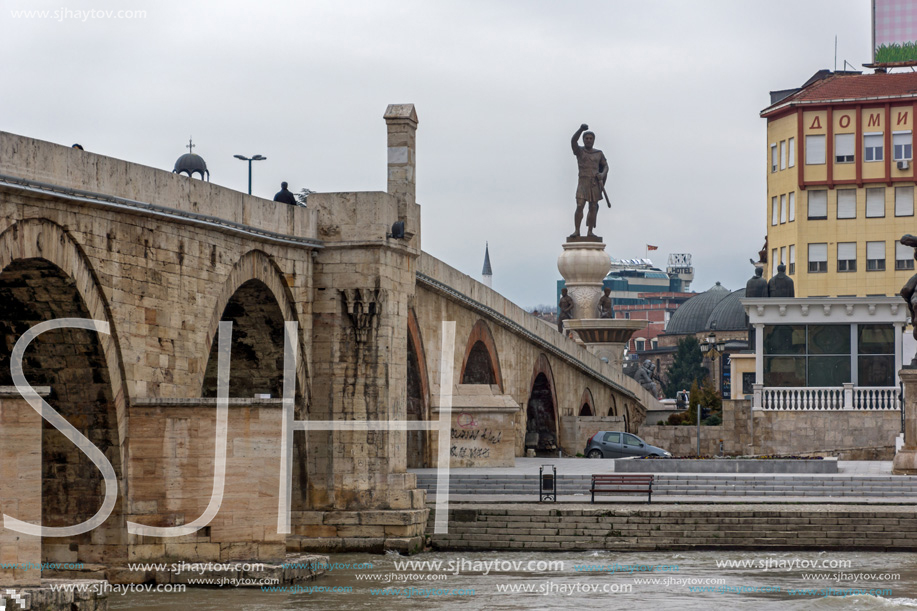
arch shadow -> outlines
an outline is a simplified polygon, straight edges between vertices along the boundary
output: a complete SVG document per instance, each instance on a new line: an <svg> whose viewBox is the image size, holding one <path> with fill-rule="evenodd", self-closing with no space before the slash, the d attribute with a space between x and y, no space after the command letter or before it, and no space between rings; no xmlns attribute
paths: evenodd
<svg viewBox="0 0 917 611"><path fill-rule="evenodd" d="M424 346L421 331L413 308L408 309L408 325L407 342L408 353L407 394L406 403L407 409L406 420L430 420L430 402L431 404L429 381ZM407 431L407 468L421 468L431 464L430 431Z"/></svg>
<svg viewBox="0 0 917 611"><path fill-rule="evenodd" d="M590 389L586 387L582 395L580 402L581 408L579 414L581 416L593 416L597 414L595 409L593 396Z"/></svg>
<svg viewBox="0 0 917 611"><path fill-rule="evenodd" d="M496 384L503 393L503 378L498 353L490 327L483 319L479 319L475 324L469 335L462 364L460 379L462 384Z"/></svg>
<svg viewBox="0 0 917 611"><path fill-rule="evenodd" d="M558 407L555 381L550 363L545 354L541 353L535 362L529 387L530 391L526 409L526 436L525 447L534 447L537 451L552 452L559 446Z"/></svg>

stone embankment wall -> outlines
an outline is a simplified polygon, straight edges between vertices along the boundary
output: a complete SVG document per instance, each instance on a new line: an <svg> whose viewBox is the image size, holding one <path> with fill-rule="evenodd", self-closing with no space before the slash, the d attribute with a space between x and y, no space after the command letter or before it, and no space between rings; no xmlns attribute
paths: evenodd
<svg viewBox="0 0 917 611"><path fill-rule="evenodd" d="M723 424L718 426L700 426L700 455L718 455L721 439L725 455L810 455L835 456L842 460L890 460L894 455L894 441L901 428L900 412L894 411L752 411L748 400L723 401ZM642 425L638 434L647 442L670 451L674 456L694 456L697 451L697 426Z"/></svg>
<svg viewBox="0 0 917 611"><path fill-rule="evenodd" d="M552 508L531 504L476 504L453 506L450 510L448 534L431 536L433 548L441 550L586 550L603 549L627 551L714 549L757 549L878 550L917 551L917 511L911 507L877 507L842 505L750 506L717 506L714 511L701 506L685 505L655 507L643 505L568 505ZM427 533L433 534L434 515L431 511Z"/></svg>

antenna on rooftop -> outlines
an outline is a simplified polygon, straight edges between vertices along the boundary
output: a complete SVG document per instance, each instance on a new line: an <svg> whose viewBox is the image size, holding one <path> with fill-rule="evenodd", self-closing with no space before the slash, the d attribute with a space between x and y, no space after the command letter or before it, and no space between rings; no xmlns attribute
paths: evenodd
<svg viewBox="0 0 917 611"><path fill-rule="evenodd" d="M834 54L834 72L837 72L836 65L837 67L837 35L835 35Z"/></svg>

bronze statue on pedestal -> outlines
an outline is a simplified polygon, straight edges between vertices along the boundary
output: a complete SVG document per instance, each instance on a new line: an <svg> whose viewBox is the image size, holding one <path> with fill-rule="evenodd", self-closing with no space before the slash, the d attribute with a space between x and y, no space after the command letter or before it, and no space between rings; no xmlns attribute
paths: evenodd
<svg viewBox="0 0 917 611"><path fill-rule="evenodd" d="M581 238L580 228L583 218L585 203L590 204L586 218L586 223L588 230L587 237L592 239L588 241L601 241L601 238L593 233L597 222L598 202L603 199L604 187L608 173L608 166L607 161L602 151L594 148L595 134L588 130L588 125L582 124L575 133L571 141L573 152L577 159L579 170L578 184L576 194L576 209L574 220L576 230L567 239ZM581 134L583 138L583 147L578 144ZM611 207L605 194L606 203Z"/></svg>

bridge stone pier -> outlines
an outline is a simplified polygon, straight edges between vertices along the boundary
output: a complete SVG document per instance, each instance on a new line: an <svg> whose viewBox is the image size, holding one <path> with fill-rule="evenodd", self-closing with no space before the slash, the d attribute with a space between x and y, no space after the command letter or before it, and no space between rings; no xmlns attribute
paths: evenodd
<svg viewBox="0 0 917 611"><path fill-rule="evenodd" d="M439 433L427 431L296 430L293 434L291 533L277 532L281 497L285 322L296 322L293 417L300 422L437 420L442 321L455 321L455 423L449 441L454 465L482 465L524 455L526 433L534 431L553 451L578 452L585 444L582 431L639 426L651 397L628 377L489 289L420 250L420 206L415 202L416 113L412 104L388 107L388 184L385 192L312 194L307 208L276 203L176 174L12 134L0 133L0 444L3 460L0 507L8 517L53 528L85 523L114 495L113 510L100 526L79 534L38 537L0 528L0 553L16 562L83 562L110 566L109 579L136 579L118 568L130 561L177 559L189 561L278 560L289 550L416 550L422 545L428 509L409 467L434 466ZM58 319L91 319L105 324L96 329L50 328L32 340L21 359L25 380L111 463L117 486L113 490L86 452L31 408L13 387L12 349L27 330ZM220 498L217 351L219 322L232 321L225 475ZM174 527L194 524L193 532L172 537L134 527ZM0 570L0 584L34 581L36 576ZM391 236L394 222L404 222L404 237Z"/></svg>

